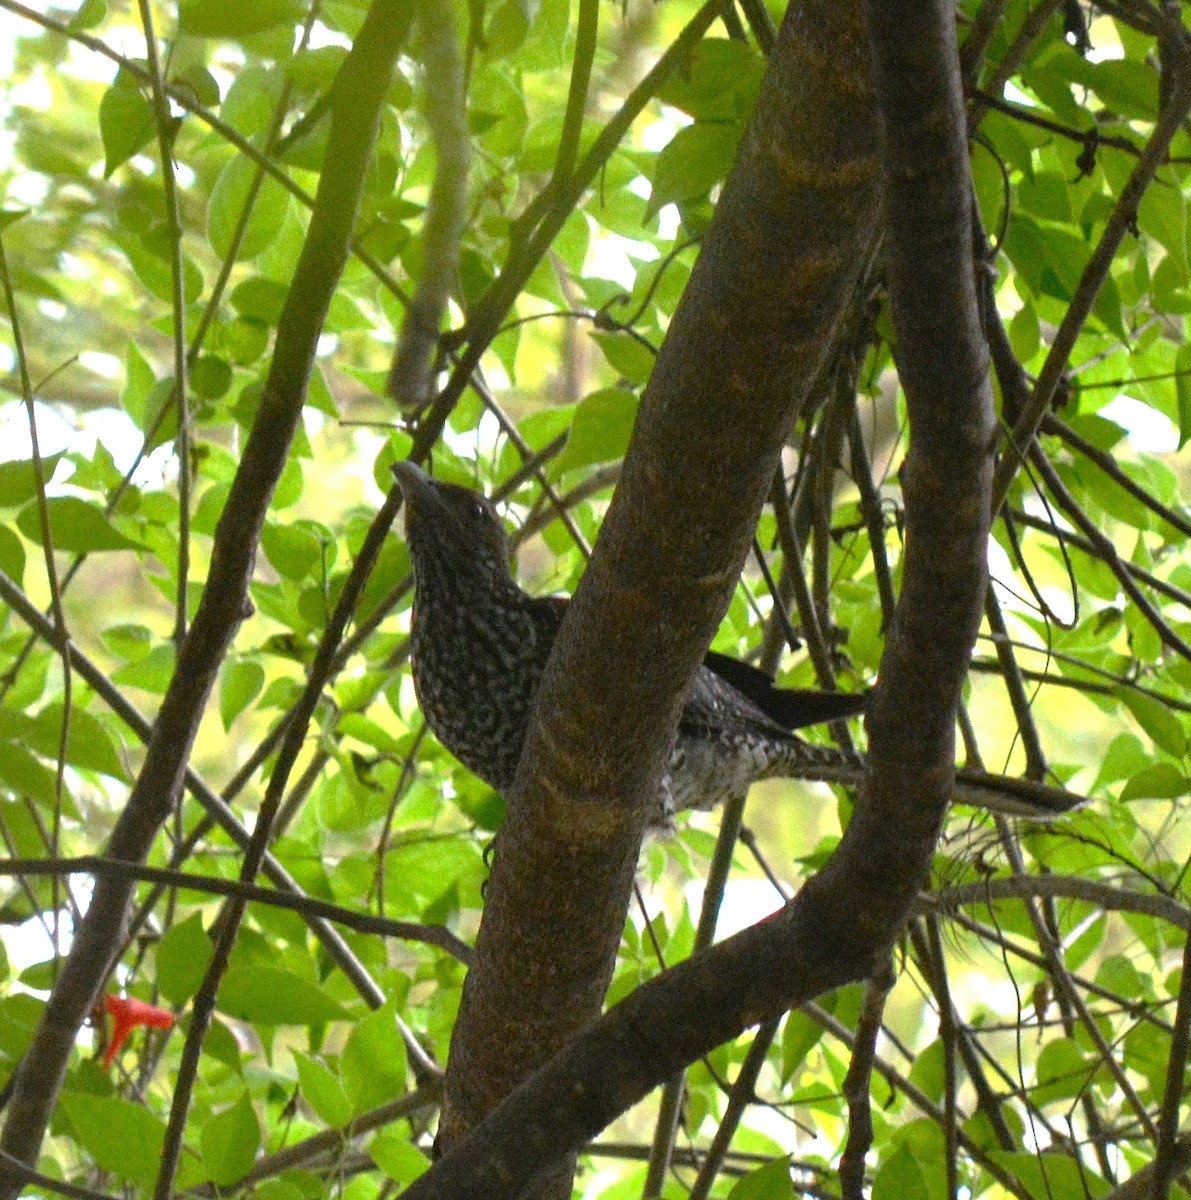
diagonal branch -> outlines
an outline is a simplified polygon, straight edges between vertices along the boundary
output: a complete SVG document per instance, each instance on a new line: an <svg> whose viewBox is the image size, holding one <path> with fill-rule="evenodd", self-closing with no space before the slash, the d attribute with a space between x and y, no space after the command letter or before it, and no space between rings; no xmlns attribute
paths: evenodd
<svg viewBox="0 0 1191 1200"><path fill-rule="evenodd" d="M766 196L765 182L748 173L757 140L771 135L769 167L783 184L810 183L808 165L779 132L825 114L850 123L851 161L837 161L836 183L850 170L856 187L816 193L856 217L867 212L866 166L856 139L870 137L867 97L858 93L855 14L807 3L790 10L757 113L776 116L776 129L759 116L724 195L697 270L655 369L613 507L554 652L498 849L485 918L448 1071L449 1126L455 1139L533 1059L522 1044L493 1069L468 1022L486 1010L488 1038L505 1050L521 1025L542 1033L524 1001L538 994L587 1020L607 973L574 981L570 993L543 986L558 979L531 978L501 955L494 928L524 956L546 951L551 932L583 946L608 935L584 913L594 875L605 893L630 876L644 803L656 785L677 700L735 578L778 447L770 441L780 418L765 403L801 351L813 367L825 343L798 345L805 293L790 284L772 247L768 274L788 282L775 298L786 327L765 329L761 345L735 323L759 319L734 277L773 226L801 250L813 231L839 236L841 216L820 211L790 230L780 227L798 201L767 211L756 195L742 205L742 184ZM791 904L770 918L655 978L580 1036L455 1145L407 1197L508 1196L686 1064L744 1029L846 980L867 977L881 966L926 874L954 775L954 713L981 615L991 494L993 407L969 254L969 180L953 13L941 0L915 7L872 0L867 7L886 131L885 173L892 291L902 377L909 399L912 440L905 481L908 535L903 585L870 718L870 769L852 822L835 856ZM833 57L851 68L827 81L804 63L801 78L787 76L792 44L820 33L834 22ZM820 244L818 304L845 294L827 285L836 262ZM520 978L511 1021L492 1001ZM554 858L579 894L542 874ZM469 1068L470 1091L451 1079L461 1061ZM537 874L519 877L531 852ZM737 351L754 356L747 371Z"/></svg>

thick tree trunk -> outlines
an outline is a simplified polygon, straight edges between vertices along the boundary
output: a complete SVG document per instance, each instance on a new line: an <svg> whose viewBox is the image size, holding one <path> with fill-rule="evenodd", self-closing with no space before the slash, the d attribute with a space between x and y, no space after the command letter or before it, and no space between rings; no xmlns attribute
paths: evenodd
<svg viewBox="0 0 1191 1200"><path fill-rule="evenodd" d="M487 1111L490 1115L406 1194L412 1199L508 1195L562 1195L557 1162L679 1068L750 1025L882 965L925 876L953 782L954 711L980 617L985 586L994 418L968 252L970 187L954 25L946 0L913 7L869 0L868 10L885 133L884 169L892 301L911 420L911 450L904 476L907 534L904 580L869 722L869 769L852 822L831 861L784 910L641 987L491 1112L507 1089L594 1018L613 958L643 820L684 686L726 603L785 429L829 339L842 297L876 225L873 168L874 113L855 8L806 2L791 11L746 145L651 383L615 503L554 654L498 851L486 917L452 1053L446 1140L454 1143Z"/></svg>
<svg viewBox="0 0 1191 1200"><path fill-rule="evenodd" d="M496 851L484 918L451 1049L441 1144L454 1143L516 1085L598 1017L620 940L645 819L655 794L683 693L730 599L785 438L822 361L859 266L874 243L877 211L876 124L859 3L812 0L791 6L752 122L646 392L632 446L593 560L557 642Z"/></svg>

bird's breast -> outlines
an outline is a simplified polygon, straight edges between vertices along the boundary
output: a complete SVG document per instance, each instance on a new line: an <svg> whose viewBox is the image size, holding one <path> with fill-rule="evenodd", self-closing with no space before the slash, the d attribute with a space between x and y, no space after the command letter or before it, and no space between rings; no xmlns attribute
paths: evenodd
<svg viewBox="0 0 1191 1200"><path fill-rule="evenodd" d="M529 613L515 610L479 611L473 607L458 610L449 620L431 620L424 608L413 626L411 650L415 689L427 723L441 742L474 773L500 791L510 785L549 647L542 647Z"/></svg>

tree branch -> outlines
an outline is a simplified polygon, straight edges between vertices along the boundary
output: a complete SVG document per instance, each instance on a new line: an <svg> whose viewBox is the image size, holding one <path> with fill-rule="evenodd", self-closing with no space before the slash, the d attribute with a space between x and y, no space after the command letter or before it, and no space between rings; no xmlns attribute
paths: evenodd
<svg viewBox="0 0 1191 1200"><path fill-rule="evenodd" d="M465 221L470 157L463 58L455 31L455 4L446 0L429 0L418 7L423 60L429 84L425 89L425 116L434 138L437 164L422 227L422 266L417 288L407 311L386 386L386 393L407 409L419 410L431 401L440 328L452 289L456 286Z"/></svg>

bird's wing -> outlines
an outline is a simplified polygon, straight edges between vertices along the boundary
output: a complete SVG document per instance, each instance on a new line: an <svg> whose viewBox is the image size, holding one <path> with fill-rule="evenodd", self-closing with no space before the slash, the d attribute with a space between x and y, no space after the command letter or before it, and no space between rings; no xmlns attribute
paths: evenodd
<svg viewBox="0 0 1191 1200"><path fill-rule="evenodd" d="M707 651L703 665L697 673L680 718L680 728L687 733L723 732L785 734L795 728L855 715L865 710L867 694L832 693L803 689L778 688L767 673L749 664L713 651ZM539 614L538 629L547 631L552 643L571 599L566 595L537 597L531 602Z"/></svg>
<svg viewBox="0 0 1191 1200"><path fill-rule="evenodd" d="M696 673L679 721L679 731L691 736L757 734L780 738L788 736L789 731L777 723L747 695L707 666L702 666Z"/></svg>
<svg viewBox="0 0 1191 1200"><path fill-rule="evenodd" d="M769 719L787 731L804 726L856 715L866 710L868 693L840 693L801 689L778 688L767 673L747 663L709 650L704 660L704 667L745 696Z"/></svg>

